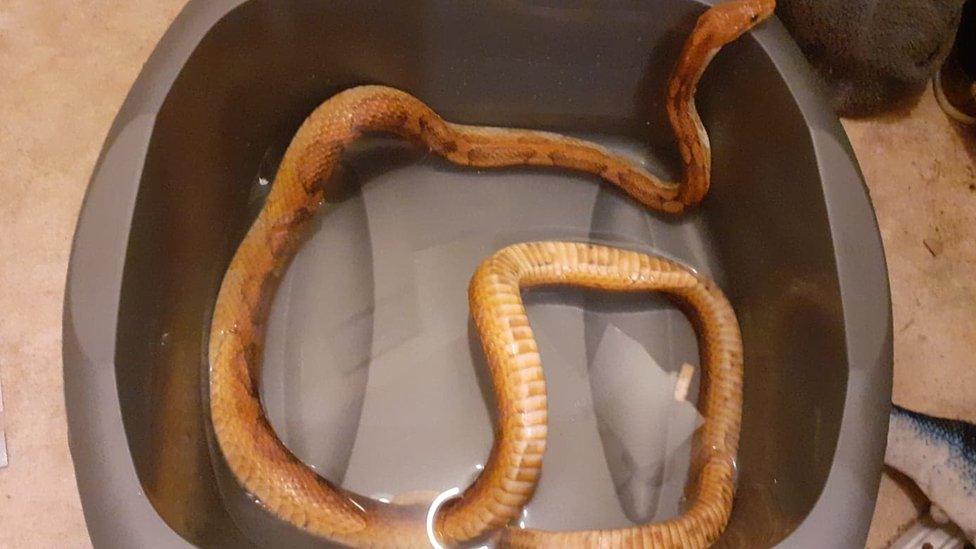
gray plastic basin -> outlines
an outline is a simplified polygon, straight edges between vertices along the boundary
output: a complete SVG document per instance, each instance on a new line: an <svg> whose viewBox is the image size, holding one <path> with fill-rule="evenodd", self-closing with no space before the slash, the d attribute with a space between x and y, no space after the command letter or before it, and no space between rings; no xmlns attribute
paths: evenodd
<svg viewBox="0 0 976 549"><path fill-rule="evenodd" d="M592 239L663 253L714 276L736 307L744 334L746 375L737 500L721 546L858 547L865 541L877 490L887 427L892 357L890 300L883 251L873 211L844 131L827 108L802 56L776 19L722 50L703 79L698 102L714 151L714 188L701 209L678 220L646 211L593 178L551 170L464 171L396 141L376 139L348 157L342 178L343 188L292 267L275 303L262 390L272 422L293 450L332 478L369 494L463 485L490 443L490 399L483 396L483 359L466 318L465 284L479 261L506 243L532 239ZM282 147L307 114L329 95L356 84L381 83L411 91L451 121L548 129L593 138L671 174L679 165L660 99L668 71L704 4L693 0L607 1L601 7L579 2L447 2L191 0L155 50L117 117L95 170L78 225L70 265L64 316L64 368L71 448L89 530L97 547L272 546L316 545L313 540L277 523L239 491L210 439L206 400L207 328L218 286L238 241L259 208ZM540 490L527 518L529 525L563 529L620 526L645 516L661 517L680 502L621 491L620 449L604 436L622 420L630 442L650 410L637 394L619 397L606 387L640 386L648 365L625 362L601 375L601 342L636 342L667 373L696 358L693 335L680 313L659 298L628 300L569 290L527 296L549 382L553 427Z"/></svg>

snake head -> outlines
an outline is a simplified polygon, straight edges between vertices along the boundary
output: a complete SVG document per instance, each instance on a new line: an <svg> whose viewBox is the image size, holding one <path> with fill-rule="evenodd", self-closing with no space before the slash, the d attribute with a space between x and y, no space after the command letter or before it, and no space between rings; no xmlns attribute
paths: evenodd
<svg viewBox="0 0 976 549"><path fill-rule="evenodd" d="M723 45L734 40L769 17L774 12L776 4L774 0L731 0L719 4L713 7L701 16L698 23L699 30L709 36L711 42L716 45Z"/></svg>

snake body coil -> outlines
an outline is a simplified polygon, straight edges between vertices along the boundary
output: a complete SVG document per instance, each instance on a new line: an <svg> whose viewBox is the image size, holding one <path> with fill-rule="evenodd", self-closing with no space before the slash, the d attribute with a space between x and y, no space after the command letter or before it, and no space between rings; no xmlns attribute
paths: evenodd
<svg viewBox="0 0 976 549"><path fill-rule="evenodd" d="M325 185L348 145L366 133L385 132L414 141L453 163L471 167L555 166L599 175L651 209L677 213L700 202L709 188L710 152L707 136L693 104L700 75L719 48L770 15L774 0L737 0L716 6L703 14L685 45L667 88L667 108L684 164L684 181L669 184L597 144L546 132L469 126L448 123L416 98L390 87L365 86L343 91L325 102L306 119L286 151L267 201L235 253L220 288L212 321L210 343L210 410L215 436L228 466L240 484L275 516L320 537L352 546L426 546L428 538L422 521L424 506L382 503L338 488L307 467L282 444L267 421L258 396L259 371L269 307L277 287L311 220L325 197ZM435 521L436 536L445 544L461 543L484 536L514 520L534 493L546 445L546 393L542 368L518 289L543 284L561 284L619 291L664 291L689 308L699 323L702 358L707 378L701 403L706 418L701 445L709 450L699 476L696 500L687 513L667 523L621 530L568 533L550 533L506 528L500 542L517 546L594 544L615 546L704 545L715 540L728 520L732 498L732 466L737 446L741 400L741 346L734 314L714 284L667 260L611 248L572 243L544 242L511 246L492 257L475 273L470 292L471 308L489 361L493 389L499 411L493 446L484 470L466 491L440 508Z"/></svg>

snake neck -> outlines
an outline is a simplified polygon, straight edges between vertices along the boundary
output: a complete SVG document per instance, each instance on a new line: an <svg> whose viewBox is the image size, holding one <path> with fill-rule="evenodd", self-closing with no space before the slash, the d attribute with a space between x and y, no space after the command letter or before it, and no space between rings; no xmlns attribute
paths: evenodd
<svg viewBox="0 0 976 549"><path fill-rule="evenodd" d="M700 79L719 50L765 20L775 11L775 0L737 0L720 4L708 10L699 18L693 31L684 46L669 80L666 105L667 112L682 159L683 180L679 187L677 201L689 207L699 204L709 191L711 180L711 148L709 138L696 107L695 97Z"/></svg>

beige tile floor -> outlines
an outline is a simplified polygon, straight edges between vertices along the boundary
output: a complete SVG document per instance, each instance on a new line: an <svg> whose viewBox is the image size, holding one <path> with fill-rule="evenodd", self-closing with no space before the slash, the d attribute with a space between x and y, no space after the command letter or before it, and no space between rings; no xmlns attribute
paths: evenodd
<svg viewBox="0 0 976 549"><path fill-rule="evenodd" d="M0 472L0 548L89 546L67 447L61 373L61 311L66 268L74 225L88 179L111 121L149 52L186 0L0 0L0 163L6 171L0 184L0 381L4 394L10 466ZM891 271L895 329L895 402L926 411L976 421L976 314L976 138L950 125L928 93L913 110L883 119L845 122L876 205ZM880 547L919 512L917 494L885 476L868 546Z"/></svg>

